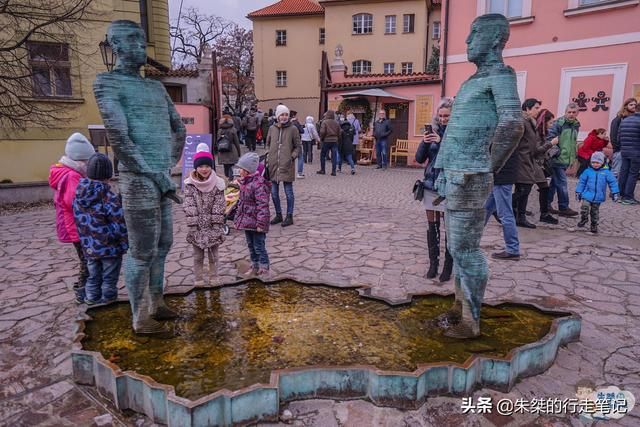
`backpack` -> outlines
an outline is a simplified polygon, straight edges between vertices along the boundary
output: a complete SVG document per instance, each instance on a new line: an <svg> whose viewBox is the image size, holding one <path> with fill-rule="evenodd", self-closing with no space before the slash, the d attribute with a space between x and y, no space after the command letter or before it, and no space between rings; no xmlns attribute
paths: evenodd
<svg viewBox="0 0 640 427"><path fill-rule="evenodd" d="M304 134L304 127L296 120L292 122L294 125L298 130L300 134Z"/></svg>
<svg viewBox="0 0 640 427"><path fill-rule="evenodd" d="M257 130L258 126L258 118L255 114L254 116L249 115L247 118L247 124L246 129L250 131L254 131Z"/></svg>
<svg viewBox="0 0 640 427"><path fill-rule="evenodd" d="M355 129L353 125L348 121L345 121L340 124L343 135L342 136L343 140L352 142L354 138L355 134Z"/></svg>
<svg viewBox="0 0 640 427"><path fill-rule="evenodd" d="M228 137L226 132L220 135L217 141L217 151L222 153L226 152L230 152L232 147L232 143Z"/></svg>

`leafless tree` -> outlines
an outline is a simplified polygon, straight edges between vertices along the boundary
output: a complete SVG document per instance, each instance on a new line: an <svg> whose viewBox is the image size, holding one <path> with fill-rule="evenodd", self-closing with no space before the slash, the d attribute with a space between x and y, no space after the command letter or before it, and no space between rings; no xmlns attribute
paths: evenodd
<svg viewBox="0 0 640 427"><path fill-rule="evenodd" d="M66 96L71 91L72 58L73 54L81 44L81 40L71 44L70 40L77 40L84 21L92 16L96 16L91 6L94 0L0 0L0 129L23 129L31 125L44 126L61 123L68 119L68 109L63 104L49 102L56 93Z"/></svg>
<svg viewBox="0 0 640 427"><path fill-rule="evenodd" d="M230 108L234 112L240 112L244 108L255 102L253 42L252 31L243 28L234 23L231 28L217 41L214 47L218 56L218 64L222 69L222 90L226 107Z"/></svg>
<svg viewBox="0 0 640 427"><path fill-rule="evenodd" d="M207 15L201 12L197 8L189 7L181 17L179 22L174 22L171 28L172 56L172 61L174 65L183 65L187 64L200 63L205 46L214 44L217 40L225 34L231 23L221 17L213 15Z"/></svg>

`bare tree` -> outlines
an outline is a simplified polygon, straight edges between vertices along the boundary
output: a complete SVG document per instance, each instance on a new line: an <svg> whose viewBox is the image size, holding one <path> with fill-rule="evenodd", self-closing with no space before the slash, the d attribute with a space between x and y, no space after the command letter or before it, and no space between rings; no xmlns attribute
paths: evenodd
<svg viewBox="0 0 640 427"><path fill-rule="evenodd" d="M175 21L171 28L172 50L172 61L175 65L200 63L205 46L214 44L216 40L223 36L231 24L223 18L215 15L207 15L202 13L196 8L190 7L186 11L180 18L179 23Z"/></svg>
<svg viewBox="0 0 640 427"><path fill-rule="evenodd" d="M252 31L243 28L234 23L231 28L216 42L215 47L218 57L218 64L222 69L222 92L225 99L225 106L229 108L234 112L240 112L245 107L255 102L253 43Z"/></svg>
<svg viewBox="0 0 640 427"><path fill-rule="evenodd" d="M71 95L72 60L70 56L80 43L72 44L69 39L79 32L83 21L94 15L91 9L92 0L0 0L0 83L0 129L23 129L31 125L44 126L64 122L67 118L68 109L62 104L47 102L57 95L63 97Z"/></svg>

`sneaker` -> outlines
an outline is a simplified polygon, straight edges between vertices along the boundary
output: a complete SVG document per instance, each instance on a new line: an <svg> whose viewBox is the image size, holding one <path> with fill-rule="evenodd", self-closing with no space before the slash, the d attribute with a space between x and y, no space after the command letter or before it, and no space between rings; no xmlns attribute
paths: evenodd
<svg viewBox="0 0 640 427"><path fill-rule="evenodd" d="M375 169L382 169L382 166L378 165L378 167L377 165Z"/></svg>
<svg viewBox="0 0 640 427"><path fill-rule="evenodd" d="M582 228L586 225L587 221L587 219L582 219L577 223L577 227Z"/></svg>
<svg viewBox="0 0 640 427"><path fill-rule="evenodd" d="M326 174L325 171L322 170L315 172L320 175L324 175Z"/></svg>
<svg viewBox="0 0 640 427"><path fill-rule="evenodd" d="M556 209L552 208L554 207L549 206L548 211L549 214L558 215L560 211Z"/></svg>
<svg viewBox="0 0 640 427"><path fill-rule="evenodd" d="M640 204L640 201L637 200L633 198L629 199L625 199L627 198L623 199L622 198L621 204L626 205L635 205Z"/></svg>
<svg viewBox="0 0 640 427"><path fill-rule="evenodd" d="M548 212L547 214L541 215L540 218L540 222L557 225L559 223L558 219L557 219L550 214Z"/></svg>
<svg viewBox="0 0 640 427"><path fill-rule="evenodd" d="M89 306L95 305L100 303L100 301L94 301L86 299L85 298L84 303Z"/></svg>
<svg viewBox="0 0 640 427"><path fill-rule="evenodd" d="M511 254L505 251L501 251L503 252L497 252L492 254L491 256L493 259L504 260L510 260L517 261L521 258L519 254Z"/></svg>
<svg viewBox="0 0 640 427"><path fill-rule="evenodd" d="M352 169L351 171L351 175L355 175L356 172L355 169Z"/></svg>
<svg viewBox="0 0 640 427"><path fill-rule="evenodd" d="M571 209L571 208L567 208L565 209L561 209L558 211L558 215L560 216L567 217L573 217L578 216L579 213L578 212Z"/></svg>
<svg viewBox="0 0 640 427"><path fill-rule="evenodd" d="M330 175L335 177L336 175L335 171L334 173L333 171Z"/></svg>
<svg viewBox="0 0 640 427"><path fill-rule="evenodd" d="M303 174L297 174L296 177L298 179L304 179L305 177L305 175Z"/></svg>
<svg viewBox="0 0 640 427"><path fill-rule="evenodd" d="M270 268L260 268L257 273L257 277L260 279L264 281L270 280L271 278L271 273L269 269Z"/></svg>

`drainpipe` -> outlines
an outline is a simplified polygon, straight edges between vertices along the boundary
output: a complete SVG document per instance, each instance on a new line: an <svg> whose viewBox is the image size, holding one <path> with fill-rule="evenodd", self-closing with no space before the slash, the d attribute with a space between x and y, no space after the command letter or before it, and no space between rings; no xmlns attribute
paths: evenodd
<svg viewBox="0 0 640 427"><path fill-rule="evenodd" d="M446 96L446 87L447 67L448 45L448 40L449 18L449 6L450 0L445 0L445 18L444 25L445 23L444 32L443 53L442 76L442 80L441 97Z"/></svg>
<svg viewBox="0 0 640 427"><path fill-rule="evenodd" d="M426 72L430 55L429 54L429 25L431 10L428 5L429 4L425 3L426 9L426 21L425 48L425 53L424 58L423 71ZM430 7L433 8L433 5Z"/></svg>

